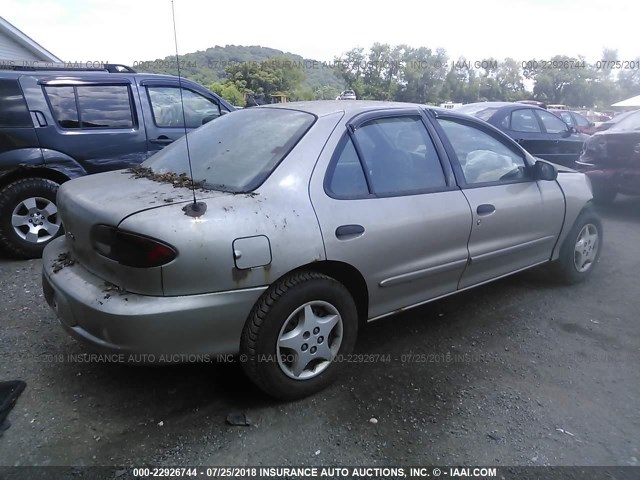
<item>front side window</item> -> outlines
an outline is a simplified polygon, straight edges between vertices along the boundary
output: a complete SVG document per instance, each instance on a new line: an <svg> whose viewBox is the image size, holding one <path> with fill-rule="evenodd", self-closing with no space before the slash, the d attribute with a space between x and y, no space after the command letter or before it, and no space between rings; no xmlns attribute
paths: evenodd
<svg viewBox="0 0 640 480"><path fill-rule="evenodd" d="M568 131L568 127L564 122L554 115L548 112L541 110L536 112L540 118L544 126L547 133L562 133Z"/></svg>
<svg viewBox="0 0 640 480"><path fill-rule="evenodd" d="M462 169L466 184L475 184L495 182L503 182L508 183L522 180L527 178L526 171L526 165L523 155L493 136L474 126L448 119L438 119L455 152Z"/></svg>
<svg viewBox="0 0 640 480"><path fill-rule="evenodd" d="M258 187L271 173L305 134L315 121L315 116L305 112L279 108L260 107L234 111L188 134L189 150L194 182L203 182L205 188L232 192L248 192ZM186 147L186 136L183 136L148 159L141 165L157 173L174 173L179 175L190 171Z"/></svg>
<svg viewBox="0 0 640 480"><path fill-rule="evenodd" d="M23 96L17 80L0 80L0 127L31 127L33 126L26 102Z"/></svg>
<svg viewBox="0 0 640 480"><path fill-rule="evenodd" d="M187 128L196 128L220 116L221 114L219 105L215 102L197 93L182 87L182 100L180 94L180 89L177 87L148 87L148 92L153 111L155 122L158 127L169 128L173 127L178 128L184 128L184 122L183 118L186 119L186 124ZM184 118L182 106L184 102Z"/></svg>
<svg viewBox="0 0 640 480"><path fill-rule="evenodd" d="M363 161L369 177L373 193L384 195L399 195L447 187L445 176L434 145L420 117L416 116L404 116L377 119L368 122L356 129L355 138L363 155Z"/></svg>
<svg viewBox="0 0 640 480"><path fill-rule="evenodd" d="M72 129L113 128L132 128L134 124L129 87L125 85L91 85L69 86L53 86L47 85L45 90L55 118L60 127Z"/></svg>
<svg viewBox="0 0 640 480"><path fill-rule="evenodd" d="M540 133L541 129L532 109L520 109L512 112L511 115L511 130L520 132L535 133Z"/></svg>

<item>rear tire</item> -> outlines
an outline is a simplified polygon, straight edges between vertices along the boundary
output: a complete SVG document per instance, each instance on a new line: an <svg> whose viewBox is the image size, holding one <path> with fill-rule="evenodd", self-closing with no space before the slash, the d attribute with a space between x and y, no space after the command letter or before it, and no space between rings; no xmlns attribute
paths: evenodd
<svg viewBox="0 0 640 480"><path fill-rule="evenodd" d="M603 231L600 218L588 207L580 213L569 233L565 239L560 251L559 257L551 266L552 273L565 284L576 284L585 281L594 269L599 259L602 247Z"/></svg>
<svg viewBox="0 0 640 480"><path fill-rule="evenodd" d="M59 184L50 180L42 178L26 178L15 181L4 187L0 193L0 245L9 253L17 257L27 259L41 257L45 246L63 232L56 204L56 196Z"/></svg>
<svg viewBox="0 0 640 480"><path fill-rule="evenodd" d="M296 272L285 277L270 287L261 297L253 308L246 323L241 337L240 358L245 373L263 391L276 398L290 400L302 398L322 390L334 381L339 372L341 356L351 353L357 336L358 320L356 305L348 290L335 279L316 272Z"/></svg>

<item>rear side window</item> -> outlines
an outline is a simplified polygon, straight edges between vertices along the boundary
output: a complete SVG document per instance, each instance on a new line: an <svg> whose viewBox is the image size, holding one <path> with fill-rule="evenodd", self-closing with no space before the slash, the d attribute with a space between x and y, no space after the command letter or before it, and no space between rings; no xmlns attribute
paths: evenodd
<svg viewBox="0 0 640 480"><path fill-rule="evenodd" d="M540 133L541 131L537 120L532 109L520 109L512 112L510 126L511 130L515 131L533 133Z"/></svg>
<svg viewBox="0 0 640 480"><path fill-rule="evenodd" d="M335 154L339 155L332 172L328 187L329 191L337 197L346 198L364 196L369 194L365 176L358 156L352 141L348 136L345 142L338 149Z"/></svg>
<svg viewBox="0 0 640 480"><path fill-rule="evenodd" d="M640 130L640 111L639 111L632 114L621 120L609 129L613 132L618 131L635 131Z"/></svg>
<svg viewBox="0 0 640 480"><path fill-rule="evenodd" d="M0 127L33 127L27 106L18 83L16 80L0 80Z"/></svg>
<svg viewBox="0 0 640 480"><path fill-rule="evenodd" d="M447 184L435 147L420 117L406 116L376 119L364 124L355 131L355 139L363 155L363 161L369 177L373 193L384 195L402 195L429 190L446 188Z"/></svg>
<svg viewBox="0 0 640 480"><path fill-rule="evenodd" d="M49 100L55 119L60 127L69 129L116 128L130 128L134 127L134 121L129 87L125 85L83 85L81 86L46 86L45 91Z"/></svg>

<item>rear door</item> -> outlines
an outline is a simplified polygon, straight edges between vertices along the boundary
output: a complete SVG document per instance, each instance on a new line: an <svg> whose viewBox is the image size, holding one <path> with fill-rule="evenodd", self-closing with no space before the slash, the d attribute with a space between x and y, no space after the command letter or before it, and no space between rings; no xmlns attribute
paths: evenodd
<svg viewBox="0 0 640 480"><path fill-rule="evenodd" d="M327 259L351 264L362 273L367 283L370 303L369 317L375 317L455 291L460 276L468 260L467 243L471 227L471 212L464 196L456 185L454 176L443 149L432 128L417 108L363 114L353 119L346 125L339 125L323 151L311 181L311 198L322 230Z"/></svg>
<svg viewBox="0 0 640 480"><path fill-rule="evenodd" d="M470 261L460 280L459 288L464 288L490 280L548 260L561 229L564 216L564 197L556 181L536 181L530 176L531 169L525 154L507 138L487 127L471 122L452 117L440 116L437 121L446 136L445 143L453 160L458 181L471 207L473 218L473 225L468 245Z"/></svg>
<svg viewBox="0 0 640 480"><path fill-rule="evenodd" d="M39 79L29 76L20 77L34 121L38 125L37 132L42 149L45 163L66 163L77 168L79 164L86 173L93 173L124 168L136 165L146 159L146 135L139 122L139 107L129 78L115 74L106 74L93 77L46 77Z"/></svg>
<svg viewBox="0 0 640 480"><path fill-rule="evenodd" d="M139 81L141 102L142 102L148 141L149 151L153 153L183 136L185 132L185 119L187 131L191 131L229 111L229 107L212 93L187 81L180 82L176 79L144 79Z"/></svg>

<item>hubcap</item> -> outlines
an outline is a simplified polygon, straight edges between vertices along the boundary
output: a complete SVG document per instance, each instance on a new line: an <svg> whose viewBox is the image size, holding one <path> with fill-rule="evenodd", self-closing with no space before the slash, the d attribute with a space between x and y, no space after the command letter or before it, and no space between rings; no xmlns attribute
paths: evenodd
<svg viewBox="0 0 640 480"><path fill-rule="evenodd" d="M14 209L12 215L12 225L16 234L25 241L32 243L42 243L51 240L58 232L61 224L56 205L48 199L40 197L31 197L20 202Z"/></svg>
<svg viewBox="0 0 640 480"><path fill-rule="evenodd" d="M328 367L339 351L343 337L343 323L340 314L336 308L328 302L320 301L312 301L301 306L292 313L285 322L279 334L277 345L277 358L280 368L288 377L298 380L310 379L318 375Z"/></svg>
<svg viewBox="0 0 640 480"><path fill-rule="evenodd" d="M585 272L591 268L596 258L599 247L599 240L598 231L595 225L591 224L588 224L583 227L578 235L574 251L574 265L577 271L581 273Z"/></svg>

